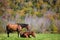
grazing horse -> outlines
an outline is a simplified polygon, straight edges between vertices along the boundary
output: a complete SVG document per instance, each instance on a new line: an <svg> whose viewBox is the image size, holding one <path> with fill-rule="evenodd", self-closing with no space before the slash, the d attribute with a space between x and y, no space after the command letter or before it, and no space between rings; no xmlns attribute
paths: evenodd
<svg viewBox="0 0 60 40"><path fill-rule="evenodd" d="M28 30L26 31L30 31L29 26L30 25L26 24L20 23L22 24L18 23L16 23L22 27L22 29L25 28Z"/></svg>
<svg viewBox="0 0 60 40"><path fill-rule="evenodd" d="M29 31L31 32L20 32L20 36L26 38L30 38L30 34L32 37L35 37L35 32L33 31Z"/></svg>
<svg viewBox="0 0 60 40"><path fill-rule="evenodd" d="M9 33L14 32L12 31L17 31L18 35L19 38L20 35L19 34L21 30L22 29L20 25L14 24L9 24L6 26L6 30L9 38Z"/></svg>

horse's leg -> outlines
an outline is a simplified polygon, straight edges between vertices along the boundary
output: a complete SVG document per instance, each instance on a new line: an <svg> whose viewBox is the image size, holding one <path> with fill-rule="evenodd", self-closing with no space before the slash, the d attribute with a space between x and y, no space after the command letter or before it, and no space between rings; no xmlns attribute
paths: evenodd
<svg viewBox="0 0 60 40"><path fill-rule="evenodd" d="M9 33L8 26L6 26L7 35L9 38Z"/></svg>
<svg viewBox="0 0 60 40"><path fill-rule="evenodd" d="M18 30L18 37L20 37L20 32Z"/></svg>
<svg viewBox="0 0 60 40"><path fill-rule="evenodd" d="M8 38L9 36L9 32L7 32Z"/></svg>
<svg viewBox="0 0 60 40"><path fill-rule="evenodd" d="M20 37L20 32L22 28L21 26L18 26L18 30L17 28L18 33L18 37Z"/></svg>
<svg viewBox="0 0 60 40"><path fill-rule="evenodd" d="M31 38L29 34L28 36L30 38Z"/></svg>

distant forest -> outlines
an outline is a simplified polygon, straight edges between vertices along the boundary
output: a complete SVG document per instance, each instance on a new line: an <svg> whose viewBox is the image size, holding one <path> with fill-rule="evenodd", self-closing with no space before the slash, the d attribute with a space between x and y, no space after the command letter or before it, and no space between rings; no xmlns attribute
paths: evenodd
<svg viewBox="0 0 60 40"><path fill-rule="evenodd" d="M34 30L39 33L60 33L60 0L0 0L0 33L3 32L5 32L6 26L8 23L14 23L12 24L17 23L26 23L30 25L30 29L33 30Z"/></svg>

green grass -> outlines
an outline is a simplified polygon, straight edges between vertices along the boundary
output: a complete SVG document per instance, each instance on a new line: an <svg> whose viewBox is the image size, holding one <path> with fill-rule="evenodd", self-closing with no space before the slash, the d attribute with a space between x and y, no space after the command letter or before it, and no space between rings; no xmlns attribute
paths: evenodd
<svg viewBox="0 0 60 40"><path fill-rule="evenodd" d="M60 40L60 34L36 34L36 38L30 37L32 38L20 38L22 37L18 38L17 34L12 33L11 35L10 33L10 37L7 37L7 34L0 34L0 40Z"/></svg>

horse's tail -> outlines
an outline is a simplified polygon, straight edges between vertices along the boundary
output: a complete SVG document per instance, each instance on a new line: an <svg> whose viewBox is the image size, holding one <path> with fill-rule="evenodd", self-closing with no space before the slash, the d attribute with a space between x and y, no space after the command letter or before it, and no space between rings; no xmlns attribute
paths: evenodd
<svg viewBox="0 0 60 40"><path fill-rule="evenodd" d="M6 25L6 32L9 32L9 25Z"/></svg>

